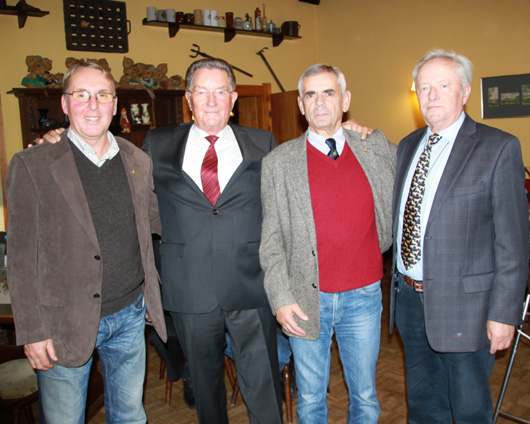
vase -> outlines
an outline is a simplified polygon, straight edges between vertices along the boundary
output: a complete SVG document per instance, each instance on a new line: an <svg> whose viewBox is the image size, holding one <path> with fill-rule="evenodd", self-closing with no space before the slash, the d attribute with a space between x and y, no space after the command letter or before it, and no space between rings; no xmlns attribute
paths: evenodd
<svg viewBox="0 0 530 424"><path fill-rule="evenodd" d="M143 103L142 106L142 124L150 124L151 121L150 116L148 109L149 104L147 103Z"/></svg>

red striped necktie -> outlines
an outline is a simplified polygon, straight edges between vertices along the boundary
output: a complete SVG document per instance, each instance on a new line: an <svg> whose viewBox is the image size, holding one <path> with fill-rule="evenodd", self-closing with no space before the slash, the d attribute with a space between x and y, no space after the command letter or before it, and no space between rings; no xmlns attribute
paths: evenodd
<svg viewBox="0 0 530 424"><path fill-rule="evenodd" d="M217 136L211 136L204 137L211 143L205 155L201 169L201 179L203 190L203 192L214 207L220 195L220 188L218 178L218 160L214 145L218 138Z"/></svg>

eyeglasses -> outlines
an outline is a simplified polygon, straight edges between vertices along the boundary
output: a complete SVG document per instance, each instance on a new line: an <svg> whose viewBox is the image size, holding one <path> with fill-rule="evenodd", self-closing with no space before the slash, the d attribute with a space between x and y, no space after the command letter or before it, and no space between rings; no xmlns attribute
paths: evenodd
<svg viewBox="0 0 530 424"><path fill-rule="evenodd" d="M88 103L94 94L96 99L99 103L106 104L110 103L117 97L116 94L101 91L93 94L85 90L75 90L70 93L65 92L62 94L71 95L73 100L84 103Z"/></svg>
<svg viewBox="0 0 530 424"><path fill-rule="evenodd" d="M217 89L219 90L208 91L204 90L195 90L191 93L195 96L200 99L206 99L210 97L213 94L215 98L220 99L227 99L230 93L229 91L221 89Z"/></svg>

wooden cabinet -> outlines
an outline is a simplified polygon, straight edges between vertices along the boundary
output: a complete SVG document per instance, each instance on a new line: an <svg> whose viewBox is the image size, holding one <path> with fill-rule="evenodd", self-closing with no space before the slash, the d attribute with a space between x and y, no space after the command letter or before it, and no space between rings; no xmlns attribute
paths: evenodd
<svg viewBox="0 0 530 424"><path fill-rule="evenodd" d="M178 124L191 121L192 116L184 96L184 90L153 90L153 99L147 90L123 89L117 89L118 101L118 106L116 115L111 123L110 130L113 134L127 139L137 146L141 147L148 130L152 128ZM21 126L24 148L36 138L41 136L51 129L62 126L68 126L67 120L62 110L60 100L62 93L62 89L24 88L15 88L8 93L15 95L19 101ZM272 131L271 96L271 86L268 82L261 85L238 85L236 89L239 95L238 100L234 108L234 116L230 119L236 124L264 129ZM143 103L148 103L148 110L151 117L152 125L134 125L131 115L131 104L138 104L141 112ZM131 133L122 133L120 123L120 112L122 108L126 109L128 118L131 125ZM39 120L45 112L48 119L55 121L56 125L43 128L39 125Z"/></svg>
<svg viewBox="0 0 530 424"><path fill-rule="evenodd" d="M177 124L183 122L183 106L184 90L152 90L153 98L147 90L117 89L118 106L116 115L111 123L110 130L113 134L127 139L140 148L147 132L150 128ZM60 100L62 93L62 89L22 88L16 88L8 92L15 95L19 100L20 117L24 148L36 138L41 136L49 130L61 126L68 126L67 120L62 110ZM141 111L143 103L148 103L148 110L151 117L151 124L134 125L131 115L131 104L138 104ZM120 123L120 112L122 108L126 109L131 127L131 133L122 133ZM48 119L55 121L56 125L42 128L38 121L44 113Z"/></svg>
<svg viewBox="0 0 530 424"><path fill-rule="evenodd" d="M272 94L271 101L273 132L278 144L285 142L298 137L306 131L308 125L306 119L301 113L298 106L298 90Z"/></svg>

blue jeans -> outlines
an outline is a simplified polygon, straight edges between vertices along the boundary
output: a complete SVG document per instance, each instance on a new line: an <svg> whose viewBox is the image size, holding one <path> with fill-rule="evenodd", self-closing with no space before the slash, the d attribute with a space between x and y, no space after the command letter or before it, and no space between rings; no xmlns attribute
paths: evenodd
<svg viewBox="0 0 530 424"><path fill-rule="evenodd" d="M404 283L402 275L400 275L396 297L396 323L405 348L406 370L406 383L408 407L407 419L409 424L443 424L455 422L459 424L486 424L492 422L493 407L489 383L489 376L493 368L495 355L489 355L489 346L476 352L462 353L443 353L434 351L430 346L426 334L423 301L423 294L416 292Z"/></svg>
<svg viewBox="0 0 530 424"><path fill-rule="evenodd" d="M106 418L106 423L146 423L146 417L142 402L143 388L145 373L145 342L144 337L145 315L145 304L142 293L136 301L124 309L100 319L96 345L100 359L104 383L104 394ZM86 397L90 370L92 363L92 356L87 363L79 367L65 367L57 365L47 371L38 371L38 380L40 404L41 423L46 424L66 423L71 424L83 424L85 420Z"/></svg>
<svg viewBox="0 0 530 424"><path fill-rule="evenodd" d="M322 424L328 422L326 397L329 381L332 337L335 332L346 382L349 391L348 424L368 424L377 423L380 411L375 388L375 370L379 352L382 303L382 297L380 281L359 289L337 293L328 293L320 292L320 336L315 342L291 337L290 342L294 357L298 391L298 404L297 411L299 424Z"/></svg>

